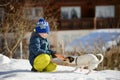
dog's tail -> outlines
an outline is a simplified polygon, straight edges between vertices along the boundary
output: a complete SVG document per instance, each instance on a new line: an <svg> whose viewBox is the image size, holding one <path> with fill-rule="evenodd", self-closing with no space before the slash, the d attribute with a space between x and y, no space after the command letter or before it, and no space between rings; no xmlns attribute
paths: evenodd
<svg viewBox="0 0 120 80"><path fill-rule="evenodd" d="M99 61L100 64L103 60L104 58L104 56L102 54L96 54L101 57Z"/></svg>

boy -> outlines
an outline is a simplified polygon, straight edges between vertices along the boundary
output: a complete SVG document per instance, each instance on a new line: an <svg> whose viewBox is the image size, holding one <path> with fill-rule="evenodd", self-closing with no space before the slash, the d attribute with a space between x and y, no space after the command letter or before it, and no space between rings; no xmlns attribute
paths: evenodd
<svg viewBox="0 0 120 80"><path fill-rule="evenodd" d="M29 47L29 61L32 66L31 72L32 71L36 72L37 71L41 72L45 71L48 72L52 72L56 70L57 65L55 63L51 62L51 59L56 57L62 60L64 60L64 57L60 54L56 53L56 52L51 50L50 47L49 43L47 39L48 35L50 31L49 25L48 22L45 21L44 18L40 18L36 25L36 27L31 35Z"/></svg>

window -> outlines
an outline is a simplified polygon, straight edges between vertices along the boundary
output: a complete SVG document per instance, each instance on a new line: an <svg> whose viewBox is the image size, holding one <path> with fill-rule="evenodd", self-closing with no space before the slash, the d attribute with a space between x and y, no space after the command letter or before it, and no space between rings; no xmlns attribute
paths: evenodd
<svg viewBox="0 0 120 80"><path fill-rule="evenodd" d="M24 11L24 15L27 17L31 19L32 17L32 9L30 8L25 8Z"/></svg>
<svg viewBox="0 0 120 80"><path fill-rule="evenodd" d="M81 9L80 7L61 7L61 19L79 19L81 16L81 11L80 13Z"/></svg>
<svg viewBox="0 0 120 80"><path fill-rule="evenodd" d="M111 5L112 6L96 6L95 16L98 18L106 18L115 17L115 7Z"/></svg>
<svg viewBox="0 0 120 80"><path fill-rule="evenodd" d="M41 7L36 7L34 8L25 8L24 11L25 16L26 16L30 19L39 19L42 15L43 17L43 8Z"/></svg>
<svg viewBox="0 0 120 80"><path fill-rule="evenodd" d="M43 17L43 8L41 7L37 7L39 8L34 8L34 19L39 19L42 15Z"/></svg>

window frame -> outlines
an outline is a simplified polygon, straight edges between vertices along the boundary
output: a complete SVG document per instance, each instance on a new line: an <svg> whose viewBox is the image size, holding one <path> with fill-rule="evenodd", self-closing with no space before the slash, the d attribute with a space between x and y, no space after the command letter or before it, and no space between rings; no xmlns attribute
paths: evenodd
<svg viewBox="0 0 120 80"><path fill-rule="evenodd" d="M115 16L115 6L113 5L99 5L101 6L96 6L95 9L95 17L98 18L114 18ZM101 11L101 15L100 17L100 13ZM98 8L99 8L99 9L98 10ZM108 9L109 9L109 10L108 11ZM98 13L98 11L99 11L99 12Z"/></svg>
<svg viewBox="0 0 120 80"><path fill-rule="evenodd" d="M62 6L61 9L61 14L60 12L61 16L60 18L63 20L66 19L68 20L73 19L80 19L81 17L81 7L79 6ZM72 13L70 12L73 12L74 11L73 15L74 13L74 17L72 19ZM79 10L79 11L78 12L78 10Z"/></svg>
<svg viewBox="0 0 120 80"><path fill-rule="evenodd" d="M24 16L28 17L29 19L36 20L36 19L39 19L42 16L43 17L44 16L43 8L42 7L30 7L30 8L26 8L24 9ZM37 13L37 15L36 15L36 10L39 10L40 9L40 11L42 11L41 13L42 15L40 16L39 13ZM27 10L28 10L28 13L27 13ZM38 12L39 12L39 11ZM37 16L38 15L38 16Z"/></svg>

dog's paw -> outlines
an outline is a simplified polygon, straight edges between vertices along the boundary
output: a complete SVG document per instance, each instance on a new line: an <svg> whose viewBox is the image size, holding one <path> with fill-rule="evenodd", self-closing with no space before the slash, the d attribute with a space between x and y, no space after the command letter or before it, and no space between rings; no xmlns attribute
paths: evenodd
<svg viewBox="0 0 120 80"><path fill-rule="evenodd" d="M88 75L90 73L85 73L85 75Z"/></svg>
<svg viewBox="0 0 120 80"><path fill-rule="evenodd" d="M71 72L75 72L75 70L71 70Z"/></svg>
<svg viewBox="0 0 120 80"><path fill-rule="evenodd" d="M72 72L76 72L78 70L75 69L73 70L72 71Z"/></svg>

